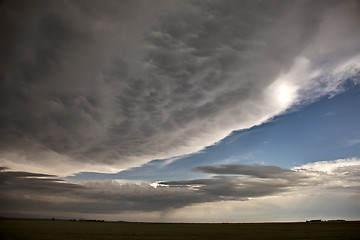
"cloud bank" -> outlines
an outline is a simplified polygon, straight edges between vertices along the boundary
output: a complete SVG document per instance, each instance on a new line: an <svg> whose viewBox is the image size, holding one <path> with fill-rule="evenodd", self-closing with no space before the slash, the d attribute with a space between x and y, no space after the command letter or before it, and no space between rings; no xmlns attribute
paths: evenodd
<svg viewBox="0 0 360 240"><path fill-rule="evenodd" d="M54 176L34 173L9 171L4 168L0 173L0 189L2 193L0 197L0 215L23 215L35 213L50 216L60 214L67 216L101 216L112 215L112 219L133 214L139 215L153 213L165 214L163 219L168 215L179 213L177 209L195 209L200 210L209 203L217 204L224 201L230 201L229 206L235 203L248 205L261 199L269 199L267 205L275 200L280 203L283 196L292 200L286 205L291 206L291 201L298 201L300 197L305 202L316 195L319 199L309 205L324 201L328 194L332 194L338 200L333 204L340 206L344 202L354 199L359 199L360 159L344 159L342 160L316 163L311 166L305 165L292 170L283 169L272 166L248 165L225 165L217 167L202 166L194 170L216 174L211 178L180 181L159 182L155 188L154 184L144 183L136 184L132 183L122 184L114 180L107 180L99 182L89 181L82 183L71 183L60 180ZM290 217L291 213L278 209L281 213ZM345 210L350 211L354 206L350 203ZM252 209L253 214L257 212L257 204ZM355 216L359 217L360 212L354 211ZM208 211L214 211L217 209L209 207ZM204 217L202 221L210 220ZM330 173L327 169L332 169Z"/></svg>
<svg viewBox="0 0 360 240"><path fill-rule="evenodd" d="M38 172L55 173L59 168L64 175L84 170L103 171L114 171L143 163L156 158L166 158L198 151L225 137L233 130L248 128L261 123L282 112L298 101L315 99L325 94L337 92L341 83L351 76L358 75L360 46L359 19L359 1L319 1L315 3L308 1L185 1L108 1L102 3L95 1L37 1L29 3L21 1L5 1L0 8L1 83L0 148L2 164L15 169L30 169Z"/></svg>

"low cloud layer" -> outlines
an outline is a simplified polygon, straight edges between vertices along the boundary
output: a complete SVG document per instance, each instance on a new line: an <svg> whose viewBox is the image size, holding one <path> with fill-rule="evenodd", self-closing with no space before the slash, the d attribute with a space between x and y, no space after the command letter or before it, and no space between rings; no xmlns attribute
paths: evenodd
<svg viewBox="0 0 360 240"><path fill-rule="evenodd" d="M360 163L359 159L346 159L337 161L316 163L317 169L305 165L293 170L288 170L271 166L249 165L225 165L218 167L199 167L195 170L217 174L211 178L180 181L159 182L156 187L147 183L132 183L122 184L114 180L107 180L100 182L89 181L82 183L73 183L65 182L53 176L49 175L21 172L15 172L4 169L0 172L0 189L2 193L0 197L0 215L33 214L78 216L95 214L99 216L108 214L117 215L128 212L132 212L140 214L148 212L159 212L170 213L180 208L224 201L252 201L259 198L270 197L277 197L287 194L293 196L300 196L305 192L311 191L318 194L330 191L338 197L344 196L344 202L348 198L359 198L360 187L359 183ZM331 173L327 170L331 168Z"/></svg>
<svg viewBox="0 0 360 240"><path fill-rule="evenodd" d="M223 165L219 167L205 166L201 167L197 167L193 170L208 173L216 174L212 179L202 179L178 181L159 182L160 184L172 187L188 187L209 196L216 197L220 200L248 200L249 198L273 195L281 192L290 191L294 187L300 184L306 184L307 177L300 173L295 171L288 170L273 166L247 165Z"/></svg>
<svg viewBox="0 0 360 240"><path fill-rule="evenodd" d="M107 1L103 3L96 1L4 1L0 8L1 83L0 148L2 164L15 169L30 169L37 172L55 173L59 168L64 175L82 170L113 171L137 165L156 158L165 158L195 152L223 138L233 130L247 128L263 122L301 100L311 100L324 94L338 92L338 86L349 77L358 74L359 52L359 1L319 1L315 3L304 1L205 1L120 1Z"/></svg>
<svg viewBox="0 0 360 240"><path fill-rule="evenodd" d="M0 189L2 194L0 198L2 215L33 211L39 214L43 212L47 212L90 213L118 213L126 211L158 211L173 208L182 207L192 203L203 202L202 197L195 193L190 189L180 189L164 187L159 187L155 188L147 183L133 184L135 183L120 184L114 180L106 180L102 182L96 182L90 181L80 184L65 182L51 175L22 172L1 171L0 174Z"/></svg>

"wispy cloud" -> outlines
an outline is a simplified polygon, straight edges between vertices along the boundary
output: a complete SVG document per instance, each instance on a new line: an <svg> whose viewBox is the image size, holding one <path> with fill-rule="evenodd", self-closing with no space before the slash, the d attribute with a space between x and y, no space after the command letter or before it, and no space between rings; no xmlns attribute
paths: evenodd
<svg viewBox="0 0 360 240"><path fill-rule="evenodd" d="M360 144L360 138L356 138L358 139L352 139L348 140L348 144L349 146L353 146L359 144Z"/></svg>

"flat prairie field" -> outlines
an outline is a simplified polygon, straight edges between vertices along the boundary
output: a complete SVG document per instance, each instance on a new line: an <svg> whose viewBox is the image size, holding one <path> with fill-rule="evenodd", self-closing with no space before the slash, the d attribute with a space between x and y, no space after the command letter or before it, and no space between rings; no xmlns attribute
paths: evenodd
<svg viewBox="0 0 360 240"><path fill-rule="evenodd" d="M158 223L139 223L117 222L100 222L57 220L33 220L11 219L0 219L0 239L66 239L89 239L94 240L99 239L144 239L148 240L155 239L241 239L354 239L360 239L360 221L296 223L256 223L222 224Z"/></svg>

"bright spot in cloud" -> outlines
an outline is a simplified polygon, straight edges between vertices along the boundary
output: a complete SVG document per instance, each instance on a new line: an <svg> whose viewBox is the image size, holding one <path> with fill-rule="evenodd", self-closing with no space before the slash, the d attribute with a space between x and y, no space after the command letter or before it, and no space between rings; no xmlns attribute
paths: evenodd
<svg viewBox="0 0 360 240"><path fill-rule="evenodd" d="M152 183L149 185L153 187L156 188L159 186L162 186L158 183L161 181L157 181Z"/></svg>
<svg viewBox="0 0 360 240"><path fill-rule="evenodd" d="M286 108L290 105L296 100L297 96L297 87L292 83L283 79L283 77L281 77L276 81L269 87L269 91L272 98L275 104L282 108Z"/></svg>
<svg viewBox="0 0 360 240"><path fill-rule="evenodd" d="M286 106L292 102L296 96L296 89L294 86L287 82L281 82L278 87L277 92L278 90L278 94L277 98L280 103L285 106Z"/></svg>

